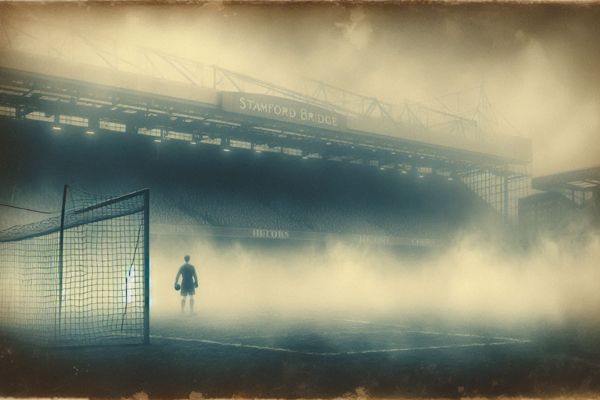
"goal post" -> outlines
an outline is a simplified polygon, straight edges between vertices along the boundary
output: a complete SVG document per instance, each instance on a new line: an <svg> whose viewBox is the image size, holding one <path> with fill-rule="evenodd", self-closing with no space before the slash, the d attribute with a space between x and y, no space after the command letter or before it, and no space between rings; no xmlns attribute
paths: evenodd
<svg viewBox="0 0 600 400"><path fill-rule="evenodd" d="M149 343L149 190L142 190L75 208L66 208L67 189L65 185L62 212L58 215L37 223L13 227L0 233L0 331L41 344L69 346Z"/></svg>

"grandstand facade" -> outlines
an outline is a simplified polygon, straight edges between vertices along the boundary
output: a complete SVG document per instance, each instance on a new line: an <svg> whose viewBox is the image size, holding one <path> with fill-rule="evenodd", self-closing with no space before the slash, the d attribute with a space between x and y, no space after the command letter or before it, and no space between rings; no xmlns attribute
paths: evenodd
<svg viewBox="0 0 600 400"><path fill-rule="evenodd" d="M4 169L2 198L15 202L35 202L34 190L45 194L42 201L48 200L64 182L79 183L101 193L123 193L144 186L153 190L153 232L164 234L203 234L221 236L308 240L330 234L344 235L359 241L375 241L413 246L431 246L465 226L471 215L494 213L507 224L516 221L518 200L529 188L530 143L525 139L486 132L481 124L455 115L412 106L400 108L338 89L321 85L321 90L330 90L330 96L307 95L214 66L211 85L170 81L4 49L0 55L0 116ZM347 106L350 97L363 100L359 107ZM339 100L324 101L322 96Z"/></svg>

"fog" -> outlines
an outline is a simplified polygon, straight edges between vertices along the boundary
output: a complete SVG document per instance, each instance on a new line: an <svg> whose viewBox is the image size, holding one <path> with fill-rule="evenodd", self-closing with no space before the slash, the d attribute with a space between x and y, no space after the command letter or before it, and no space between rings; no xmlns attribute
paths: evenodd
<svg viewBox="0 0 600 400"><path fill-rule="evenodd" d="M445 110L473 117L483 88L498 120L502 121L508 133L532 138L534 176L600 164L600 43L599 6L465 5L414 4L346 6L341 4L258 6L208 4L200 6L2 5L3 45L27 51L64 55L73 61L105 65L101 58L114 53L126 58L136 55L131 48L149 47L210 65L214 64L294 88L304 79L316 79L353 91L399 104L408 99L428 103ZM580 246L545 239L526 253L514 254L468 234L445 251L420 262L381 248L355 247L339 242L275 251L238 245L221 246L207 239L196 242L156 238L152 247L152 308L159 317L178 312L179 298L172 281L185 253L191 255L201 281L196 303L200 314L215 315L226 312L244 316L256 312L336 314L431 314L449 318L517 323L531 320L561 323L567 319L596 320L600 301L598 260L600 256L600 241L597 236Z"/></svg>
<svg viewBox="0 0 600 400"><path fill-rule="evenodd" d="M210 3L203 5L172 6L76 5L6 5L2 6L3 44L30 51L60 54L71 60L104 65L115 54L124 59L144 58L138 47L156 49L211 65L215 64L273 82L292 87L298 87L304 78L320 80L343 88L398 104L407 99L433 105L440 109L472 117L477 111L482 87L493 108L492 116L507 133L531 138L533 143L533 174L541 175L596 165L600 162L600 116L600 81L597 66L600 61L598 6L535 5L483 5L399 4L350 6L337 4L258 6Z"/></svg>
<svg viewBox="0 0 600 400"><path fill-rule="evenodd" d="M600 294L596 287L600 277L597 261L600 254L600 238L594 235L583 243L569 244L550 239L541 241L525 253L508 252L494 244L484 242L472 235L466 235L454 246L425 258L411 258L385 248L358 247L340 242L330 242L325 245L303 245L295 249L276 250L238 244L225 246L213 244L210 240L176 241L163 237L153 240L151 274L151 301L154 317L178 316L180 297L173 287L175 275L186 253L192 256L191 263L196 265L200 284L196 297L196 310L200 319L227 315L238 319L258 314L272 314L280 316L295 316L364 318L379 317L400 319L423 316L434 320L511 326L542 323L560 325L567 322L597 323Z"/></svg>

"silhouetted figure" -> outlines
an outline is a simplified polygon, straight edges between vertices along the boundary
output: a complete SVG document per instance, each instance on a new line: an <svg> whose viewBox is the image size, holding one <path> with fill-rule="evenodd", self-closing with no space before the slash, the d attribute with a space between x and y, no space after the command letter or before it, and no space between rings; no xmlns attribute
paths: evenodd
<svg viewBox="0 0 600 400"><path fill-rule="evenodd" d="M175 285L175 289L181 291L182 300L181 301L181 310L182 314L184 311L186 299L189 295L190 300L189 302L190 314L193 313L194 303L195 288L199 287L198 286L198 280L195 269L193 265L189 264L190 256L186 255L184 258L185 262L180 268L176 276ZM181 285L179 289L178 288L179 284L178 283L180 275L182 278Z"/></svg>

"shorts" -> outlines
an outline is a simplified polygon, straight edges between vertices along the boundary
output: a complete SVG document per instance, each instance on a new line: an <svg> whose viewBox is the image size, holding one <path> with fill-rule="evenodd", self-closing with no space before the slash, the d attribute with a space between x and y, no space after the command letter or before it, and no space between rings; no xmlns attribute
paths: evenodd
<svg viewBox="0 0 600 400"><path fill-rule="evenodd" d="M194 295L195 295L195 289L192 285L192 287L183 287L180 289L181 295L181 296Z"/></svg>

